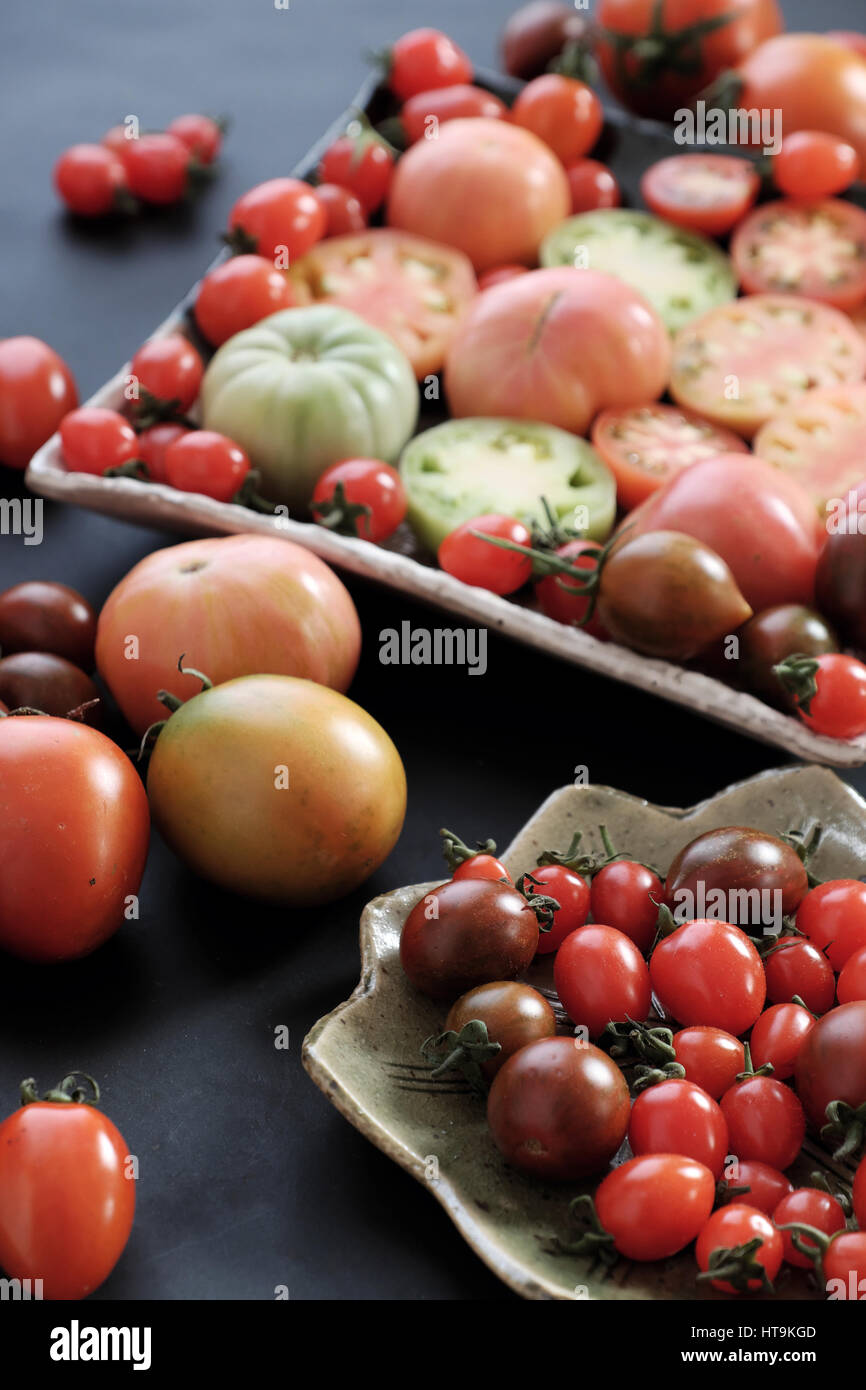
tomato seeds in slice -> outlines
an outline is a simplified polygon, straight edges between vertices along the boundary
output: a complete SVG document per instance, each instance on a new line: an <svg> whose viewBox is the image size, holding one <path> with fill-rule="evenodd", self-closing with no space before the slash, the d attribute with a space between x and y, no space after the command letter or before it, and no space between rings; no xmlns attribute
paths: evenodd
<svg viewBox="0 0 866 1390"><path fill-rule="evenodd" d="M821 516L825 516L827 504L835 500L844 502L849 492L866 477L866 383L851 383L806 393L762 427L754 441L754 452L794 477L812 497Z"/></svg>
<svg viewBox="0 0 866 1390"><path fill-rule="evenodd" d="M592 442L616 477L618 505L625 510L631 510L683 468L721 453L746 452L747 448L742 439L731 431L713 425L693 412L662 403L654 403L646 406L605 410L597 417L592 428Z"/></svg>
<svg viewBox="0 0 866 1390"><path fill-rule="evenodd" d="M866 213L852 203L835 198L809 203L781 200L762 205L741 224L731 242L731 252L741 285L747 293L788 293L802 295L846 310L866 300Z"/></svg>

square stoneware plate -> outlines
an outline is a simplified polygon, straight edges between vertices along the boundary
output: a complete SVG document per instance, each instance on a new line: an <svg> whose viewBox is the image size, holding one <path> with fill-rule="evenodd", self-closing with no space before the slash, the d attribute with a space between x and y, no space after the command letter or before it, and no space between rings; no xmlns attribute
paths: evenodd
<svg viewBox="0 0 866 1390"><path fill-rule="evenodd" d="M311 1077L346 1119L423 1184L443 1206L469 1245L508 1286L527 1299L724 1299L694 1280L696 1268L692 1250L655 1265L621 1262L611 1271L585 1258L550 1252L552 1238L566 1233L569 1199L594 1185L542 1183L507 1167L487 1130L484 1102L455 1080L430 1081L418 1051L423 1039L442 1030L446 1010L413 990L399 962L399 937L407 913L434 883L404 887L371 901L361 919L362 976L353 996L314 1026L304 1043L304 1063ZM576 829L584 831L582 848L601 849L597 825L606 824L614 844L640 859L666 867L680 847L703 831L727 824L749 825L776 833L820 822L824 834L812 867L820 877L861 875L866 859L866 802L827 769L809 767L763 773L687 810L659 807L604 786L565 787L553 793L520 831L502 858L513 876L532 868L541 849L567 845ZM819 1145L809 1141L792 1175L805 1183L816 1168L851 1182L854 1164L836 1164ZM784 1267L776 1283L777 1298L808 1299L820 1296L806 1273ZM532 968L527 978L557 1005L549 957L545 965ZM559 1008L560 1032L571 1028ZM630 1156L625 1144L615 1163Z"/></svg>
<svg viewBox="0 0 866 1390"><path fill-rule="evenodd" d="M378 581L561 658L667 698L808 761L843 767L866 763L866 737L844 743L811 733L802 722L708 676L667 662L650 659L551 620L530 607L467 586L437 569L404 525L384 547L340 536L312 523L268 516L160 485L65 472L59 438L55 434L33 458L27 474L28 483L38 493L141 524L158 526L187 535L257 532L279 535L317 552L327 563ZM610 112L596 153L613 167L628 202L637 204L640 175L651 162L678 151L669 128ZM298 177L310 177L324 151L361 107L375 123L394 113L383 90L371 79L344 113L294 171ZM190 314L196 288L152 335L158 337L182 328L207 355L207 347L198 338ZM128 363L89 402L120 410ZM509 102L521 86L499 74L479 72L475 79ZM423 404L419 428L425 429L445 418L442 409Z"/></svg>

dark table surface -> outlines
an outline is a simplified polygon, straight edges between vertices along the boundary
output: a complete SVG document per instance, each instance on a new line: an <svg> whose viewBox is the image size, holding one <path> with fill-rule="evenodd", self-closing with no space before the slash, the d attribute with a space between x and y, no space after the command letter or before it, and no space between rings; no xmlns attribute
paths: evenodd
<svg viewBox="0 0 866 1390"><path fill-rule="evenodd" d="M34 1073L47 1087L73 1066L95 1073L104 1085L105 1106L140 1159L137 1220L128 1250L97 1298L270 1299L282 1284L293 1297L421 1299L512 1297L468 1250L432 1198L343 1122L302 1071L301 1042L311 1024L350 993L358 974L357 922L362 904L378 892L438 874L437 828L452 823L468 837L492 835L504 845L544 797L585 763L592 778L667 805L688 805L780 761L779 754L664 703L491 636L486 679L447 669L380 666L377 633L403 619L430 625L430 612L388 591L348 579L366 634L365 652L351 694L389 729L406 763L411 798L403 838L381 870L354 897L314 914L261 909L212 890L188 874L155 835L141 895L142 916L91 959L52 971L4 961L0 975L0 1113L14 1107L19 1079ZM83 399L118 368L194 282L212 256L229 207L246 186L290 170L355 92L366 71L363 55L420 23L446 28L478 63L494 64L495 40L512 0L438 0L294 0L282 11L269 0L154 0L148 5L7 0L0 17L0 336L29 333L48 340L72 365ZM50 167L63 146L92 139L131 112L152 128L187 110L229 111L234 119L220 178L190 210L152 215L122 231L76 227L59 212L50 188ZM63 580L98 605L133 564L171 538L71 509L47 504L42 545L0 537L0 588L29 577ZM826 0L820 27L862 27L862 0ZM817 27L812 0L784 0L789 27ZM3 496L17 495L21 477L0 472ZM289 1026L291 1049L274 1050L274 1028Z"/></svg>

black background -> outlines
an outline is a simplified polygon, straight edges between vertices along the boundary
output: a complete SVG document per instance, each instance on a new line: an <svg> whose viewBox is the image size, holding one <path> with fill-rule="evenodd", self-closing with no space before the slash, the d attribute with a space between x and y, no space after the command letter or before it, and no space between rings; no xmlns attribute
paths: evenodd
<svg viewBox="0 0 866 1390"><path fill-rule="evenodd" d="M506 843L544 797L586 763L591 777L667 805L687 805L781 760L777 753L647 696L490 636L488 676L378 665L378 632L405 619L428 625L436 618L398 595L349 579L366 634L364 657L351 694L389 729L406 763L411 801L402 840L384 867L352 898L317 913L265 911L211 890L188 874L154 836L141 898L143 915L90 960L57 969L35 969L4 960L0 969L0 1114L14 1107L19 1079L34 1073L46 1087L73 1065L95 1073L104 1085L105 1106L141 1162L136 1224L127 1252L97 1299L270 1299L285 1284L292 1298L511 1298L462 1242L434 1201L339 1118L301 1070L300 1042L313 1022L347 996L358 979L357 920L365 900L392 887L437 876L439 825ZM292 0L286 12L266 0L183 0L183 4L4 0L0 16L0 336L30 333L47 340L70 362L83 400L120 366L195 281L213 254L230 205L245 187L290 170L354 94L366 71L364 56L420 23L446 28L478 63L494 65L496 37L511 0L368 0ZM154 129L188 109L233 116L220 178L192 208L148 216L124 229L82 228L61 215L50 189L50 168L63 146L93 139L130 112ZM98 604L136 561L171 538L49 503L42 546L0 537L0 586L35 577L66 581ZM862 18L862 0L829 0L820 9L821 27L855 27ZM814 0L786 0L788 27L816 28ZM275 1051L272 1030L283 1023L292 1030L289 1052ZM0 472L4 496L20 492L20 476Z"/></svg>

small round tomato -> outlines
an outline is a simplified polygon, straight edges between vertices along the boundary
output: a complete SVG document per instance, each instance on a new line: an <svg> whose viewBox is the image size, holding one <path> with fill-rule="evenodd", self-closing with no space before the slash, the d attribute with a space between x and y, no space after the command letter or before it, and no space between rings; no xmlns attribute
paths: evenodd
<svg viewBox="0 0 866 1390"><path fill-rule="evenodd" d="M524 882L524 890L528 896L539 894L551 897L560 904L554 915L550 930L540 932L538 954L550 954L557 951L567 936L585 924L590 908L590 887L580 874L562 865L550 864L535 868L531 874L532 882Z"/></svg>
<svg viewBox="0 0 866 1390"><path fill-rule="evenodd" d="M784 1173L766 1164L753 1160L741 1160L733 1156L725 1165L723 1181L725 1189L721 1198L721 1202L746 1202L771 1217L782 1198L794 1191L793 1185Z"/></svg>
<svg viewBox="0 0 866 1390"><path fill-rule="evenodd" d="M247 455L234 441L216 432L202 429L187 432L168 446L163 457L167 484L180 491L199 493L221 502L229 502L234 499L250 470L250 463Z"/></svg>
<svg viewBox="0 0 866 1390"><path fill-rule="evenodd" d="M766 986L763 968L757 952L748 937L737 927L721 921L698 919L683 924L657 944L650 959L650 974L653 988L666 1010L683 1025L703 1024L720 1028L734 1035L744 1032L753 1025L763 1008Z"/></svg>
<svg viewBox="0 0 866 1390"><path fill-rule="evenodd" d="M483 1074L490 1080L511 1056L529 1043L556 1035L556 1020L552 1006L539 992L528 985L512 981L500 982L496 981L478 986L460 997L450 1008L444 1027L459 1034L468 1023L478 1019L485 1024L489 1042L499 1044L500 1051L480 1064Z"/></svg>
<svg viewBox="0 0 866 1390"><path fill-rule="evenodd" d="M587 1028L591 1036L600 1036L610 1022L631 1019L642 1022L649 1013L651 998L649 973L645 962L633 941L613 928L603 924L590 924L573 931L560 946L554 961L554 982L562 1005L574 1023Z"/></svg>
<svg viewBox="0 0 866 1390"><path fill-rule="evenodd" d="M143 391L161 403L171 402L178 411L186 411L196 399L204 372L203 362L195 347L182 334L174 333L149 340L134 355L130 368L130 375L137 384L139 392Z"/></svg>
<svg viewBox="0 0 866 1390"><path fill-rule="evenodd" d="M571 214L576 214L602 208L615 208L621 206L621 192L615 176L605 164L593 159L582 158L566 167L566 174L571 194Z"/></svg>
<svg viewBox="0 0 866 1390"><path fill-rule="evenodd" d="M394 158L391 149L372 129L355 122L346 134L340 137L327 149L320 162L317 173L320 184L337 185L348 191L357 198L368 217L380 207L388 193L393 172Z"/></svg>
<svg viewBox="0 0 866 1390"><path fill-rule="evenodd" d="M578 581L567 574L549 574L536 582L535 592L541 611L547 616L561 623L578 626L593 636L604 639L607 635L603 625L595 610L588 621L584 622L591 600L589 596L580 591ZM588 539L572 539L557 548L555 553L560 557L569 560L578 568L593 572L597 567L597 557L602 548L599 543Z"/></svg>
<svg viewBox="0 0 866 1390"><path fill-rule="evenodd" d="M799 716L815 733L842 740L858 738L866 732L866 665L845 653L828 653L801 659L794 656L776 668L785 688L795 695Z"/></svg>
<svg viewBox="0 0 866 1390"><path fill-rule="evenodd" d="M118 124L110 128L103 136L100 141L100 145L112 152L122 160L129 140L136 137L131 128L123 124Z"/></svg>
<svg viewBox="0 0 866 1390"><path fill-rule="evenodd" d="M801 604L781 604L762 610L747 622L738 635L739 649L737 676L746 688L770 703L789 712L795 710L795 700L784 689L773 669L789 657L796 654L814 655L839 650L838 639L825 620L815 609Z"/></svg>
<svg viewBox="0 0 866 1390"><path fill-rule="evenodd" d="M216 348L235 334L276 312L295 305L295 293L289 280L269 261L259 255L238 255L218 266L204 277L199 288L194 307L195 320L203 336Z"/></svg>
<svg viewBox="0 0 866 1390"><path fill-rule="evenodd" d="M763 1274L737 1280L735 1284L724 1278L714 1278L710 1281L713 1287L722 1292L735 1293L760 1290L768 1279L771 1284L781 1268L784 1247L782 1237L765 1214L754 1207L739 1202L724 1206L713 1213L697 1237L696 1256L701 1272L712 1272L716 1266L712 1257L722 1256L756 1240L760 1242L751 1259L761 1267Z"/></svg>
<svg viewBox="0 0 866 1390"><path fill-rule="evenodd" d="M595 1196L598 1219L618 1252L626 1258L642 1262L666 1259L682 1250L693 1241L708 1219L715 1199L715 1182L711 1173L704 1165L685 1156L670 1154L648 1154L632 1158L613 1169L601 1182Z"/></svg>
<svg viewBox="0 0 866 1390"><path fill-rule="evenodd" d="M834 1008L818 1021L808 1035L799 1053L795 1070L796 1089L811 1125L819 1131L828 1120L827 1107L832 1101L838 1101L855 1111L866 1104L866 1001L853 1001ZM855 1118L849 1138L858 1143L862 1143L862 1125Z"/></svg>
<svg viewBox="0 0 866 1390"><path fill-rule="evenodd" d="M778 837L752 827L726 826L708 831L689 842L674 859L669 867L665 885L666 903L677 918L698 915L696 909L703 902L715 912L721 908L729 914L727 920L738 926L769 927L796 909L808 891L808 879L805 867L794 848Z"/></svg>
<svg viewBox="0 0 866 1390"><path fill-rule="evenodd" d="M782 935L763 960L767 984L767 998L772 1003L790 1002L798 995L813 1014L823 1014L833 1007L835 996L835 978L831 967L825 956L813 945L801 936Z"/></svg>
<svg viewBox="0 0 866 1390"><path fill-rule="evenodd" d="M198 114L186 114L174 118L166 128L168 133L181 140L199 164L211 165L220 152L223 132L219 123L206 115Z"/></svg>
<svg viewBox="0 0 866 1390"><path fill-rule="evenodd" d="M126 170L120 159L103 145L78 144L65 151L55 164L53 176L56 190L70 211L80 216L99 217L116 210L121 196L128 186Z"/></svg>
<svg viewBox="0 0 866 1390"><path fill-rule="evenodd" d="M806 1037L814 1025L815 1019L808 1010L793 1002L775 1004L762 1013L752 1029L750 1044L754 1066L758 1069L770 1063L773 1069L773 1076L778 1080L784 1080L793 1075L797 1057Z"/></svg>
<svg viewBox="0 0 866 1390"><path fill-rule="evenodd" d="M841 138L823 131L798 130L785 137L781 149L772 162L772 177L777 188L789 197L805 199L821 199L845 192L859 177L860 160L856 149Z"/></svg>
<svg viewBox="0 0 866 1390"><path fill-rule="evenodd" d="M788 1168L799 1154L806 1133L806 1116L797 1095L787 1086L770 1076L747 1074L739 1080L721 1097L720 1106L728 1125L731 1149L741 1159L758 1161L780 1170Z"/></svg>
<svg viewBox="0 0 866 1390"><path fill-rule="evenodd" d="M488 513L463 523L448 535L439 547L438 560L441 568L466 584L483 588L500 595L510 594L523 586L531 578L532 560L529 555L525 558L511 550L500 548L481 539L474 533L478 532L522 546L531 547L531 535L529 529L518 519Z"/></svg>
<svg viewBox="0 0 866 1390"><path fill-rule="evenodd" d="M228 221L229 234L243 252L254 252L273 264L278 256L286 261L280 268L285 269L309 250L324 234L326 227L326 213L309 184L295 178L275 178L254 186L239 198L232 207Z"/></svg>
<svg viewBox="0 0 866 1390"><path fill-rule="evenodd" d="M521 89L511 109L511 121L539 136L567 167L589 152L598 140L604 120L601 104L595 92L584 82L558 74L549 73L534 79Z"/></svg>
<svg viewBox="0 0 866 1390"><path fill-rule="evenodd" d="M658 876L643 864L623 859L614 861L602 867L593 877L591 887L591 908L594 919L613 927L629 937L642 953L647 953L655 938L659 906L663 897L663 885Z"/></svg>
<svg viewBox="0 0 866 1390"><path fill-rule="evenodd" d="M860 251L866 239L866 212L848 201L828 198L814 201L781 200L760 205L739 226L732 239L730 251L742 289L746 294L779 293L803 296L842 309L854 308L866 298L866 259Z"/></svg>
<svg viewBox="0 0 866 1390"><path fill-rule="evenodd" d="M142 431L138 436L138 457L146 467L148 479L152 482L163 483L167 481L165 470L165 453L170 445L189 432L188 427L178 423L165 422L155 424Z"/></svg>
<svg viewBox="0 0 866 1390"><path fill-rule="evenodd" d="M511 876L500 861L491 855L483 854L478 854L471 856L455 868L451 878L456 879L471 878L498 881L512 882Z"/></svg>
<svg viewBox="0 0 866 1390"><path fill-rule="evenodd" d="M515 978L527 968L537 950L539 932L536 916L520 893L510 885L487 880L465 879L450 881L425 895L408 915L401 934L400 955L402 966L413 986L433 999L453 999L479 984Z"/></svg>
<svg viewBox="0 0 866 1390"><path fill-rule="evenodd" d="M451 86L418 93L409 99L401 109L400 120L408 143L412 144L423 138L433 139L437 137L439 125L453 119L470 118L507 119L508 113L505 104L491 92L469 84L456 84Z"/></svg>
<svg viewBox="0 0 866 1390"><path fill-rule="evenodd" d="M17 652L46 652L66 659L83 670L92 670L96 624L96 615L90 603L78 592L61 583L41 581L24 581L0 593L0 652L4 657Z"/></svg>
<svg viewBox="0 0 866 1390"><path fill-rule="evenodd" d="M629 1144L635 1156L650 1153L677 1153L696 1160L708 1168L716 1179L720 1178L728 1150L728 1126L720 1107L706 1092L688 1080L672 1079L649 1087L634 1099L628 1133Z"/></svg>
<svg viewBox="0 0 866 1390"><path fill-rule="evenodd" d="M312 495L311 510L316 522L344 534L353 535L377 543L391 536L405 518L407 507L405 490L400 476L394 468L380 460L359 458L345 460L331 465L319 478Z"/></svg>
<svg viewBox="0 0 866 1390"><path fill-rule="evenodd" d="M107 469L118 467L138 457L137 436L129 423L117 412L101 407L82 407L67 414L61 422L60 430L63 458L68 471L103 475Z"/></svg>
<svg viewBox="0 0 866 1390"><path fill-rule="evenodd" d="M740 1040L722 1029L705 1025L693 1025L675 1033L673 1038L676 1060L685 1069L686 1079L697 1085L716 1101L733 1085L745 1065L744 1047Z"/></svg>
<svg viewBox="0 0 866 1390"><path fill-rule="evenodd" d="M335 183L320 183L314 190L315 194L325 211L326 219L325 238L353 234L364 230L367 225L367 217L360 201L353 193Z"/></svg>
<svg viewBox="0 0 866 1390"><path fill-rule="evenodd" d="M587 20L575 12L575 6L554 0L530 0L511 14L501 34L500 53L504 71L524 82L543 73L565 48L573 44L579 44L587 37Z"/></svg>
<svg viewBox="0 0 866 1390"><path fill-rule="evenodd" d="M485 290L514 279L529 272L528 267L514 264L495 266L481 274L478 279L478 287L479 291Z"/></svg>
<svg viewBox="0 0 866 1390"><path fill-rule="evenodd" d="M855 951L866 948L866 884L854 879L834 879L816 886L804 898L797 911L796 926L828 960L834 971L840 971Z"/></svg>
<svg viewBox="0 0 866 1390"><path fill-rule="evenodd" d="M166 133L141 134L137 139L127 140L123 155L123 162L131 193L146 202L158 205L166 205L178 202L187 191L189 170L191 158L188 146L175 135Z"/></svg>
<svg viewBox="0 0 866 1390"><path fill-rule="evenodd" d="M712 236L724 236L738 223L755 202L760 188L760 177L754 165L748 160L736 156L700 154L695 153L668 157L650 166L641 179L641 194L648 208L657 215L678 226Z"/></svg>
<svg viewBox="0 0 866 1390"><path fill-rule="evenodd" d="M56 352L40 340L32 337L0 338L0 463L15 469L25 469L33 455L54 432L63 416L77 405L77 391L71 372Z"/></svg>
<svg viewBox="0 0 866 1390"><path fill-rule="evenodd" d="M851 1299L862 1300L866 1286L866 1232L839 1232L831 1241L823 1256L822 1262L825 1285L828 1292L838 1299L845 1300Z"/></svg>
<svg viewBox="0 0 866 1390"><path fill-rule="evenodd" d="M0 698L9 709L34 709L48 715L63 718L88 702L100 700L99 690L87 674L65 658L45 652L23 651L0 658ZM101 723L101 705L97 704L84 715L82 722L92 725Z"/></svg>
<svg viewBox="0 0 866 1390"><path fill-rule="evenodd" d="M838 982L838 1000L840 1004L848 1003L857 1000L866 1000L866 946L857 950L848 958L839 975Z"/></svg>
<svg viewBox="0 0 866 1390"><path fill-rule="evenodd" d="M805 1187L796 1190L782 1198L772 1214L773 1225L779 1227L789 1223L806 1224L830 1237L846 1227L846 1214L839 1202L830 1194L820 1189ZM814 1267L814 1260L798 1251L794 1245L789 1231L784 1231L783 1236L785 1262L793 1266L810 1269ZM802 1240L813 1249L817 1251L816 1243L804 1235Z"/></svg>
<svg viewBox="0 0 866 1390"><path fill-rule="evenodd" d="M621 1071L603 1051L576 1038L552 1037L529 1043L508 1059L494 1079L488 1099L487 1118L493 1140L508 1163L542 1179L570 1181L603 1169L619 1148L627 1131L630 1104L628 1088Z"/></svg>
<svg viewBox="0 0 866 1390"><path fill-rule="evenodd" d="M419 93L471 82L473 73L470 59L445 33L432 28L418 28L408 32L395 42L388 56L388 85L402 103Z"/></svg>

